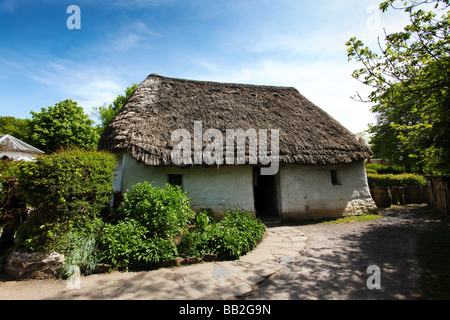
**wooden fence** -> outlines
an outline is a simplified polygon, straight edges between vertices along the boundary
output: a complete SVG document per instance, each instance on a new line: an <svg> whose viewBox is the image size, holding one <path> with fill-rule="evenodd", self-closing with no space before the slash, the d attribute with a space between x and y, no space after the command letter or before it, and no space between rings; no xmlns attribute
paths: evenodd
<svg viewBox="0 0 450 320"><path fill-rule="evenodd" d="M432 208L438 209L444 212L445 214L449 214L450 202L450 177L436 176L426 176L427 182L427 193L428 199L427 204Z"/></svg>
<svg viewBox="0 0 450 320"><path fill-rule="evenodd" d="M398 187L394 186L388 187L376 187L370 190L373 198L376 204L379 208L386 208L391 206L392 204L397 205L427 203L430 208L434 208L442 211L446 214L449 214L450 202L450 177L434 176L426 176L427 182L426 186L406 186Z"/></svg>
<svg viewBox="0 0 450 320"><path fill-rule="evenodd" d="M428 202L427 186L413 186L403 185L405 186L376 187L370 190L373 198L376 204L380 208L387 208L393 205L417 204L426 203Z"/></svg>

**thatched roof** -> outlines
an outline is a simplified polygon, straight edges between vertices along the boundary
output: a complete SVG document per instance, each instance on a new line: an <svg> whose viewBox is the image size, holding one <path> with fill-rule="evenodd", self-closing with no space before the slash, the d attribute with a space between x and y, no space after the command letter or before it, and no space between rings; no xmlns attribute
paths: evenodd
<svg viewBox="0 0 450 320"><path fill-rule="evenodd" d="M321 109L309 101L294 88L221 83L168 78L153 74L138 86L136 90L108 127L104 131L100 140L99 149L115 152L127 152L138 161L147 165L164 166L173 165L171 158L171 149L179 143L171 141L171 133L177 129L187 129L194 136L194 121L202 121L204 131L208 129L217 129L222 132L225 140L226 129L268 129L279 129L279 163L296 164L329 164L348 163L369 157L371 153L368 146Z"/></svg>

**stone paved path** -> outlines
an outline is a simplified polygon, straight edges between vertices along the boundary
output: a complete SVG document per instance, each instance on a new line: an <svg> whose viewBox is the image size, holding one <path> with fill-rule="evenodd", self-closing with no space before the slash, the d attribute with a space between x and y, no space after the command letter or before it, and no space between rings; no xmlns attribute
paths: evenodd
<svg viewBox="0 0 450 320"><path fill-rule="evenodd" d="M71 289L67 287L67 282L62 280L34 280L17 282L13 281L0 282L0 299L62 299L66 300L77 299L131 299L135 300L142 299L151 300L212 299L224 300L249 294L257 284L297 260L306 247L307 237L298 229L291 227L284 226L268 228L267 236L257 248L238 260L232 261L220 261L180 267L166 268L148 272L119 272L81 277L78 289Z"/></svg>

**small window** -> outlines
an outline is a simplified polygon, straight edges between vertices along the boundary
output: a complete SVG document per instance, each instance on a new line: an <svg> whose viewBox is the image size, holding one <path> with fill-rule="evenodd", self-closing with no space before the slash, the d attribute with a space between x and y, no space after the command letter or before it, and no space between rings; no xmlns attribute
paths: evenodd
<svg viewBox="0 0 450 320"><path fill-rule="evenodd" d="M338 174L337 170L332 170L330 171L331 175L331 179L332 185L340 185L340 181L338 179Z"/></svg>
<svg viewBox="0 0 450 320"><path fill-rule="evenodd" d="M168 183L173 186L180 186L182 189L182 175L169 174L168 177Z"/></svg>

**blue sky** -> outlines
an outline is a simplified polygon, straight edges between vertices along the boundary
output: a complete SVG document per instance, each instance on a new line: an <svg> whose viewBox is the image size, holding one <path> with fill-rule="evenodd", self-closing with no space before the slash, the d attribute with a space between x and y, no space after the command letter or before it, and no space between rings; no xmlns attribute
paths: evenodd
<svg viewBox="0 0 450 320"><path fill-rule="evenodd" d="M227 82L288 86L296 87L300 92L331 115L354 133L365 130L374 119L368 104L353 101L350 97L358 91L363 97L369 93L368 89L351 78L352 71L359 66L347 61L345 42L352 36L356 36L371 46L376 46L377 36L383 35L383 27L389 32L397 31L407 23L407 17L401 12L381 14L375 10L380 1L374 0L174 0L99 0L95 1L57 0L0 0L0 115L22 118L31 118L30 111L37 111L68 98L77 101L89 115L93 107L109 104L132 83L141 83L151 72L170 77ZM78 5L81 10L81 29L67 29L66 22L71 15L65 12L70 5Z"/></svg>

